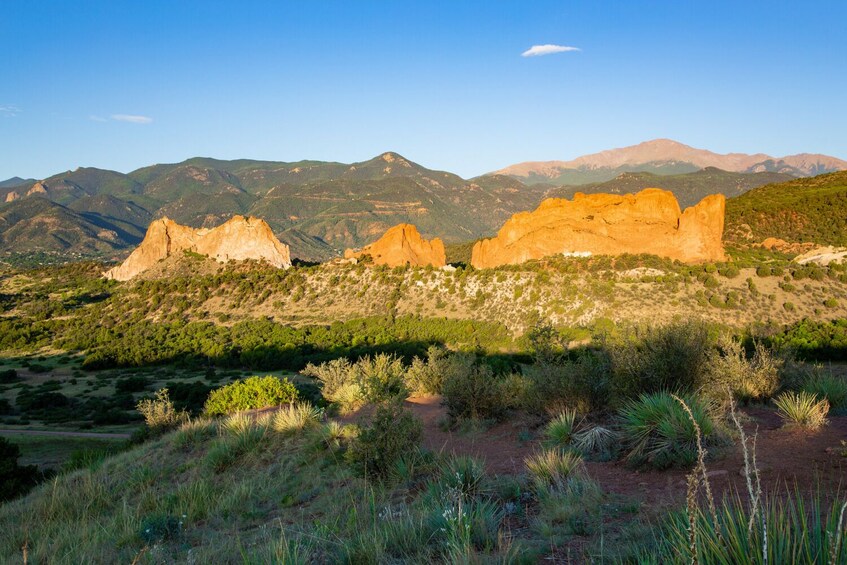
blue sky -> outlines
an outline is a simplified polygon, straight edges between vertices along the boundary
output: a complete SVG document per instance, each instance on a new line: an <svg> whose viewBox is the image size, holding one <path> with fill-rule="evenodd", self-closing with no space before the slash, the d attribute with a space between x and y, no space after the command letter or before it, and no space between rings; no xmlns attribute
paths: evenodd
<svg viewBox="0 0 847 565"><path fill-rule="evenodd" d="M175 162L194 156L292 161L308 158L352 163L391 149L426 166L451 171L469 177L525 160L565 159L663 136L719 152L762 152L777 155L816 151L847 159L847 2L601 2L501 2L491 1L371 2L302 0L298 2L78 1L4 0L0 24L0 180L14 175L41 178L82 165L126 171L157 162ZM523 58L533 45L575 46L580 50Z"/></svg>

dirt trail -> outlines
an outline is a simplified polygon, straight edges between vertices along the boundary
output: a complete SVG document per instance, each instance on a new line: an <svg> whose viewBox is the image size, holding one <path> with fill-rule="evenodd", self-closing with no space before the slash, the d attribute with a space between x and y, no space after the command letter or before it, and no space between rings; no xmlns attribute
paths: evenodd
<svg viewBox="0 0 847 565"><path fill-rule="evenodd" d="M124 433L110 433L88 432L51 431L32 430L0 429L0 434L36 435L43 436L56 436L82 438L107 439L129 439L132 434Z"/></svg>
<svg viewBox="0 0 847 565"><path fill-rule="evenodd" d="M786 486L803 490L818 488L833 495L847 493L847 456L842 454L847 448L840 443L847 438L847 416L831 416L829 425L814 433L783 428L775 410L765 407L749 407L741 410L746 417L745 432L751 436L758 431L756 453L764 492L772 492ZM406 405L424 423L424 446L434 451L476 456L483 459L489 472L500 474L519 474L525 472L524 459L540 447L540 441L520 436L527 428L523 422L504 422L480 432L462 433L443 430L440 424L447 416L440 397L409 398ZM619 462L587 462L589 473L605 491L639 499L654 505L676 505L685 499L687 469L653 470L634 470ZM707 462L710 480L717 497L732 491L747 492L742 471L744 464L740 447L737 443L715 451L715 458Z"/></svg>

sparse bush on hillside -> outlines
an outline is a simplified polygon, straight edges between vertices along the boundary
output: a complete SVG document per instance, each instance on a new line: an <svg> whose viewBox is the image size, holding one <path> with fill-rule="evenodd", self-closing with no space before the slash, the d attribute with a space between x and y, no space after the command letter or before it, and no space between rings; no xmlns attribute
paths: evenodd
<svg viewBox="0 0 847 565"><path fill-rule="evenodd" d="M422 423L400 404L395 402L388 402L378 406L371 422L353 442L346 454L349 462L368 479L386 479L398 459L418 448L422 434Z"/></svg>
<svg viewBox="0 0 847 565"><path fill-rule="evenodd" d="M164 388L157 391L154 398L146 398L139 401L136 406L137 411L143 416L148 430L154 435L159 435L177 427L190 419L188 413L183 410L176 410L170 398L168 389Z"/></svg>
<svg viewBox="0 0 847 565"><path fill-rule="evenodd" d="M326 362L319 365L309 364L303 371L304 375L311 376L321 382L322 386L321 392L328 401L337 403L345 410L353 409L367 402L376 403L396 399L405 399L408 395L406 384L407 371L400 358L394 355L378 354L372 357L366 356L353 363L343 358Z"/></svg>
<svg viewBox="0 0 847 565"><path fill-rule="evenodd" d="M683 406L669 393L661 392L652 394L645 394L626 402L619 412L622 442L627 452L625 456L627 462L635 466L647 465L659 469L675 466L690 466L696 461L698 453L697 444L697 429ZM704 442L716 442L719 438L718 429L709 412L709 408L706 402L689 394L684 399L696 422Z"/></svg>
<svg viewBox="0 0 847 565"><path fill-rule="evenodd" d="M298 397L297 388L286 378L280 378L268 375L264 377L253 376L241 381L237 381L215 390L210 393L205 405L204 412L206 416L216 416L230 414L241 411L282 405L293 403Z"/></svg>

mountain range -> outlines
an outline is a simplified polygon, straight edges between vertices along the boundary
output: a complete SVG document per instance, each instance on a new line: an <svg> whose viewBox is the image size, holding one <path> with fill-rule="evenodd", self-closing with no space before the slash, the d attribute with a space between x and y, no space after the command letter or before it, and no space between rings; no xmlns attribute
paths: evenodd
<svg viewBox="0 0 847 565"><path fill-rule="evenodd" d="M496 173L517 178L528 184L542 183L565 185L576 185L610 180L622 173L638 171L667 175L694 172L704 168L711 167L730 172L746 173L765 172L790 174L795 177L810 176L847 169L847 161L824 155L804 153L782 157L774 157L760 153L754 154L735 153L721 154L693 147L668 139L656 139L635 145L582 156L569 161L542 161L518 163L496 171Z"/></svg>
<svg viewBox="0 0 847 565"><path fill-rule="evenodd" d="M39 180L14 178L0 183L0 251L9 254L41 252L120 259L141 240L150 222L163 216L192 227L215 227L237 214L257 216L267 221L279 239L290 246L294 257L315 262L338 256L343 250L371 243L390 227L404 222L416 225L424 238L440 237L449 245L491 236L516 212L533 209L547 196L571 197L575 192L631 193L651 186L672 190L685 207L714 192L734 197L754 188L836 168L847 168L847 162L821 155L760 161L761 156L719 155L663 140L577 159L581 178L604 179L579 186L554 184L559 177L542 176L558 169L551 165L534 169L525 164L467 180L449 172L428 169L390 151L366 161L351 164L316 161L284 162L195 158L178 163L151 165L126 174L87 166ZM728 168L744 168L743 172L715 169L716 162Z"/></svg>

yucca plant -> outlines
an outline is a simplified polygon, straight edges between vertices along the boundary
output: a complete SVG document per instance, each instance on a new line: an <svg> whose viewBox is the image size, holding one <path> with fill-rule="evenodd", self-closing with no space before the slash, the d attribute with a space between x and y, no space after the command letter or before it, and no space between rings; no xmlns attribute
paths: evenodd
<svg viewBox="0 0 847 565"><path fill-rule="evenodd" d="M454 456L447 461L442 471L442 476L440 481L441 485L455 490L461 494L465 499L471 499L477 496L481 493L483 482L485 478L485 469L484 464L480 459L469 456Z"/></svg>
<svg viewBox="0 0 847 565"><path fill-rule="evenodd" d="M619 439L619 435L613 429L598 425L593 425L580 430L573 434L573 446L586 457L593 455L603 459L608 459L612 454Z"/></svg>
<svg viewBox="0 0 847 565"><path fill-rule="evenodd" d="M564 410L554 417L544 428L545 443L548 447L555 448L564 448L570 446L573 441L577 425L577 414L575 410Z"/></svg>
<svg viewBox="0 0 847 565"><path fill-rule="evenodd" d="M709 414L708 405L697 397L690 396L683 399L691 412L691 416L686 412L685 407L676 400L672 394L662 392L642 395L637 399L628 401L619 412L622 441L627 451L625 455L627 462L636 466L647 465L660 469L678 465L692 465L698 456L697 437L697 430L692 417L699 427L703 441L707 443L719 436L717 428Z"/></svg>
<svg viewBox="0 0 847 565"><path fill-rule="evenodd" d="M525 460L526 466L538 490L543 492L549 490L566 491L585 476L584 462L579 454L571 451L564 451L556 449L548 449L531 456Z"/></svg>
<svg viewBox="0 0 847 565"><path fill-rule="evenodd" d="M794 392L789 391L778 396L774 401L778 409L778 413L786 425L799 427L810 430L815 430L827 424L827 417L830 406L826 399L819 399L817 395L806 391Z"/></svg>

